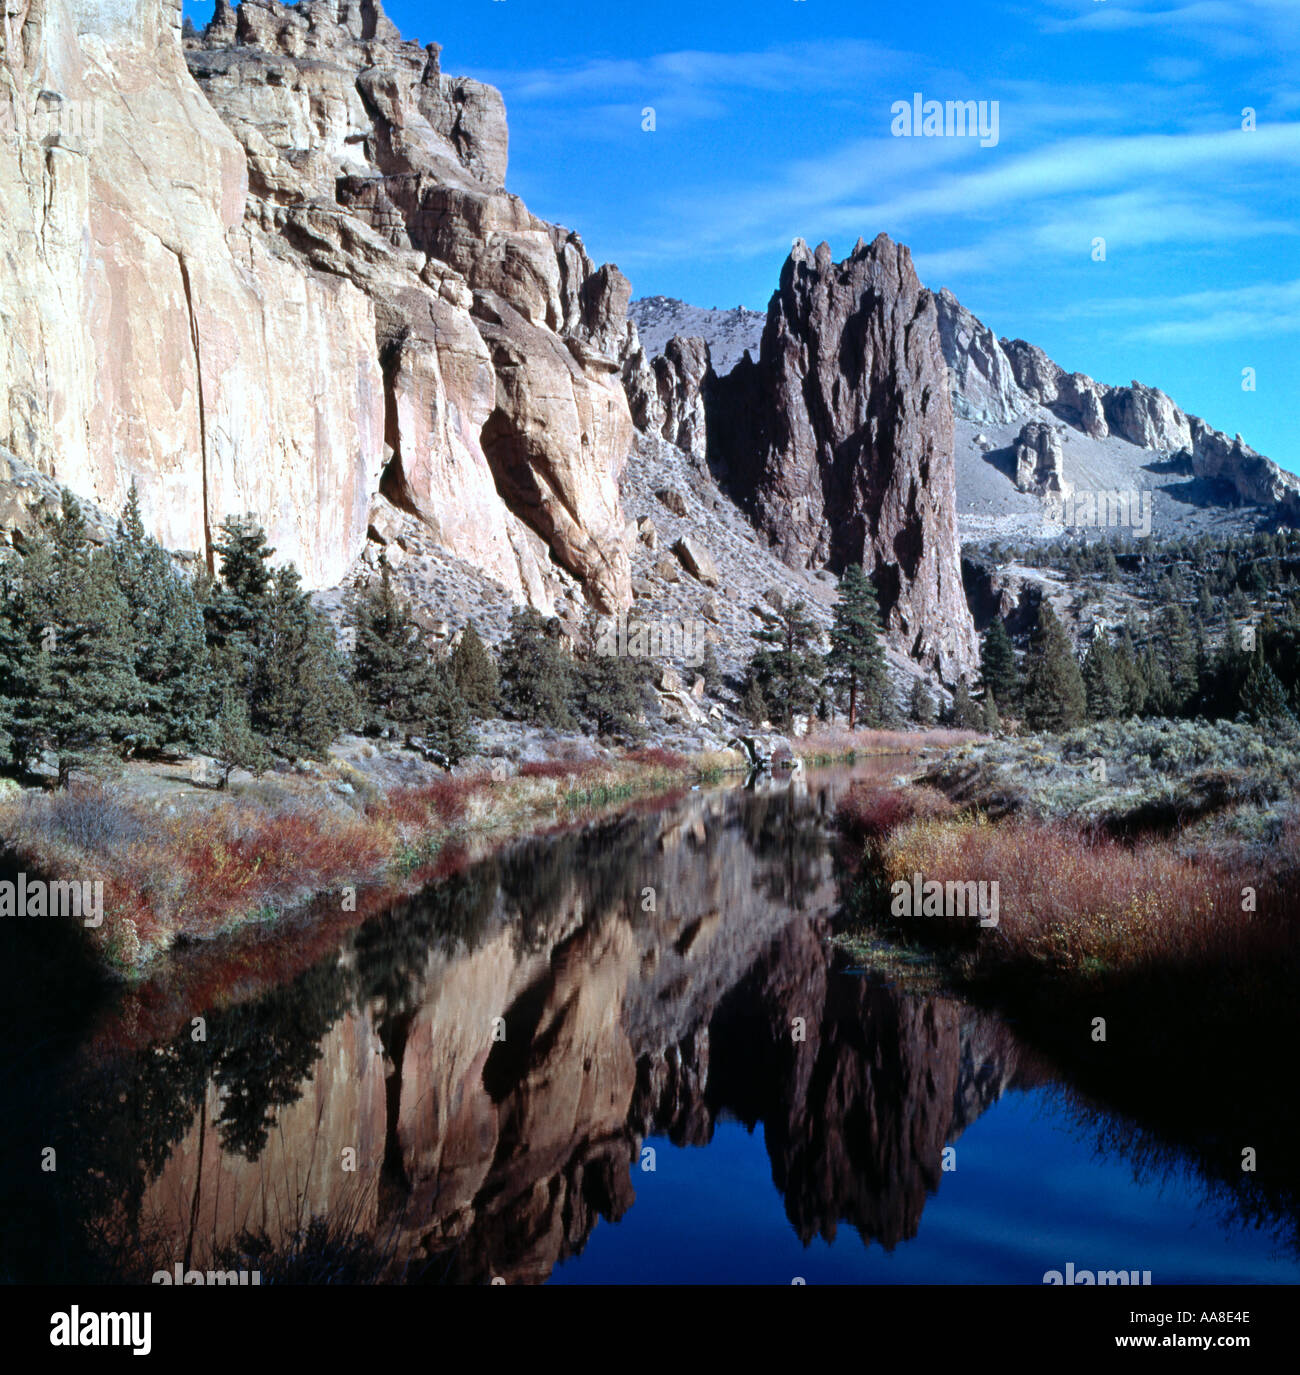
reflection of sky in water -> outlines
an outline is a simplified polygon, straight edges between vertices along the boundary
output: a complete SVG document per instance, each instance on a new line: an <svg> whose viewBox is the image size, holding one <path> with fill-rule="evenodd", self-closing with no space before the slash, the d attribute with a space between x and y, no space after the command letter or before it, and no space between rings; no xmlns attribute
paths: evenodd
<svg viewBox="0 0 1300 1375"><path fill-rule="evenodd" d="M720 1121L709 1147L676 1149L662 1136L646 1142L657 1149L656 1173L631 1172L638 1200L618 1225L600 1221L582 1253L556 1269L550 1282L782 1283L800 1275L809 1283L1039 1283L1048 1268L1151 1270L1153 1286L1163 1283L1294 1283L1300 1280L1300 1260L1289 1258L1267 1233L1220 1223L1220 1210L1183 1171L1135 1182L1132 1163L1118 1154L1098 1155L1091 1135L1061 1112L1054 1088L1009 1093L991 1107L956 1141L957 1167L926 1202L917 1236L889 1253L876 1243L866 1248L853 1228L840 1225L833 1245L816 1238L805 1249L792 1229L776 1189L760 1126L752 1135L735 1121Z"/></svg>

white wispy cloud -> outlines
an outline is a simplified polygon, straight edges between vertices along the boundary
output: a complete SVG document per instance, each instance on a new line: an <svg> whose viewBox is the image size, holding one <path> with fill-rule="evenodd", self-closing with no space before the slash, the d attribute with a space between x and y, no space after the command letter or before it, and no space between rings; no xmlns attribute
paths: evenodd
<svg viewBox="0 0 1300 1375"><path fill-rule="evenodd" d="M1154 342L1175 344L1272 337L1300 333L1300 278L1278 281L1268 281L1166 296L1133 295L1083 303L1067 308L1064 314L1084 318L1136 317L1133 323L1124 325L1127 335Z"/></svg>

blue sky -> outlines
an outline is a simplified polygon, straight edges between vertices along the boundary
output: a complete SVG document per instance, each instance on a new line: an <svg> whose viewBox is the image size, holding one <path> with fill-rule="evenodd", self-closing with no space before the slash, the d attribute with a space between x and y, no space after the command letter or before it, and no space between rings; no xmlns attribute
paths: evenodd
<svg viewBox="0 0 1300 1375"><path fill-rule="evenodd" d="M510 118L510 185L535 212L580 231L595 260L617 262L640 295L664 293L707 306L765 307L793 237L828 241L838 258L882 230L910 245L923 281L947 287L999 334L1029 338L1063 365L1115 384L1136 378L1166 390L1183 406L1300 473L1300 135L1300 0L944 0L875 6L860 0L651 0L639 4L570 0L465 0L454 6L388 0L386 11L407 37L443 43L443 70L483 78L503 90ZM998 101L998 144L983 148L975 137L893 138L890 107L919 91L925 99ZM187 0L186 11L203 23L213 7ZM1255 369L1256 391L1242 390L1243 368ZM655 109L655 131L642 131L644 107ZM1257 128L1243 131L1243 108L1255 110ZM1094 261L1095 238L1106 239L1106 261Z"/></svg>

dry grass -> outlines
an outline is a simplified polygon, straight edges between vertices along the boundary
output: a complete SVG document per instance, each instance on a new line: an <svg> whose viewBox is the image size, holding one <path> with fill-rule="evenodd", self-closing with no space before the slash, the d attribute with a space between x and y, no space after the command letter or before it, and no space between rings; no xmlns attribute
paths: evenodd
<svg viewBox="0 0 1300 1375"><path fill-rule="evenodd" d="M1130 844L1074 822L1019 816L995 823L980 814L960 813L940 794L924 788L854 787L842 802L837 816L842 832L860 847L885 884L921 877L942 882L997 882L1000 918L996 929L978 930L968 919L913 916L902 920L910 932L935 945L952 944L968 949L968 971L988 975L1009 969L1038 968L1061 976L1236 966L1265 961L1291 951L1300 923L1294 876L1300 869L1300 818L1292 817L1265 865L1253 851L1239 850L1221 856L1189 852L1169 837L1148 837ZM1254 893L1254 910L1243 910L1248 892Z"/></svg>
<svg viewBox="0 0 1300 1375"><path fill-rule="evenodd" d="M104 882L103 925L84 931L95 955L109 968L133 977L179 941L205 941L304 907L315 895L349 886L374 889L388 897L462 868L471 858L463 840L472 834L494 844L549 820L567 823L608 807L672 793L700 775L700 763L670 751L648 748L616 760L560 759L522 765L518 777L495 782L487 773L439 778L432 782L355 798L351 806L318 794L269 798L252 792L223 795L166 815L102 782L79 784L62 794L16 793L0 805L0 833L14 867L35 876ZM356 906L371 910L382 899L373 890Z"/></svg>
<svg viewBox="0 0 1300 1375"><path fill-rule="evenodd" d="M913 754L929 750L946 750L987 738L975 732L963 730L939 729L894 730L861 728L851 731L844 727L827 727L810 730L809 734L795 742L795 752L806 760L821 759L839 759L854 756Z"/></svg>

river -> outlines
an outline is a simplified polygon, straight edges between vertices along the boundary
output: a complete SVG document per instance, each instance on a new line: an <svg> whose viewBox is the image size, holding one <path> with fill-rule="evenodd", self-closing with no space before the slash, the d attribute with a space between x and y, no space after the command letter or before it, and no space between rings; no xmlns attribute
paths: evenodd
<svg viewBox="0 0 1300 1375"><path fill-rule="evenodd" d="M889 777L901 764L889 759L750 788L718 787L507 847L355 929L286 928L180 961L143 988L60 1007L22 1007L5 1056L4 1275L11 1280L147 1278L156 1267L209 1267L252 1233L268 1270L305 1251L301 1230L312 1216L328 1220L327 1255L345 1233L361 1238L366 1259L341 1277L430 1282L1039 1283L1052 1270L1150 1272L1151 1282L1296 1282L1295 1216L1263 1207L1201 1169L1196 1154L1089 1100L997 1015L883 969L857 967L831 940L842 898L831 815L851 776Z"/></svg>

